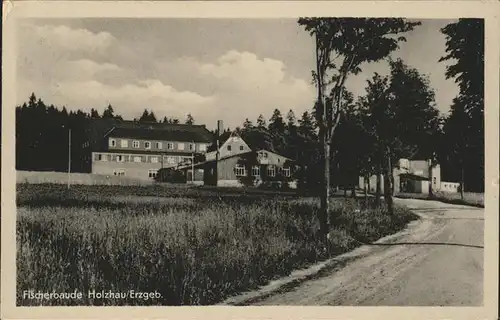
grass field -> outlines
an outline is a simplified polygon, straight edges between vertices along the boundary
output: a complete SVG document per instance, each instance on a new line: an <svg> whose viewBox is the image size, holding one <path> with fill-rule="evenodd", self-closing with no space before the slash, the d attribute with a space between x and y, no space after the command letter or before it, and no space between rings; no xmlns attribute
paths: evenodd
<svg viewBox="0 0 500 320"><path fill-rule="evenodd" d="M17 275L18 305L203 305L217 303L230 296L266 283L271 279L288 274L295 269L350 250L359 245L358 241L369 242L402 229L417 217L405 208L397 208L395 215L389 216L384 209L372 209L360 200L334 198L331 210L333 225L330 242L326 246L317 237L318 224L315 218L318 207L317 199L296 196L291 193L273 193L255 190L189 187L178 188L161 186L74 186L68 191L64 185L47 185L17 184ZM85 297L79 300L53 300L41 302L22 299L22 291L30 289L45 292L70 292L76 289L85 293L89 290L123 292L130 290L162 293L160 299L118 299L102 300Z"/></svg>
<svg viewBox="0 0 500 320"><path fill-rule="evenodd" d="M435 200L447 203L454 204L468 205L478 207L484 207L484 193L479 193L465 192L463 201L459 193L435 192L431 198L428 194L405 193L398 193L397 197L403 198L426 199L431 200Z"/></svg>
<svg viewBox="0 0 500 320"><path fill-rule="evenodd" d="M153 180L144 180L134 179L129 177L108 175L110 176L96 174L84 173L70 173L70 183L77 185L120 185L124 186L133 185L149 185L153 184ZM64 172L34 171L16 171L16 179L17 183L43 184L47 183L60 184L68 184L68 174Z"/></svg>

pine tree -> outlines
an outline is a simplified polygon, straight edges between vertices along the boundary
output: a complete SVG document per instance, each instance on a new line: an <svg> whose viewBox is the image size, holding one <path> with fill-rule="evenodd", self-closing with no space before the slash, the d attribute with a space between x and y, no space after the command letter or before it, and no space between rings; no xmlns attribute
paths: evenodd
<svg viewBox="0 0 500 320"><path fill-rule="evenodd" d="M265 119L262 114L260 115L259 116L257 120L257 127L260 129L268 128L267 127Z"/></svg>
<svg viewBox="0 0 500 320"><path fill-rule="evenodd" d="M193 116L189 113L188 113L185 123L186 124L190 125L194 125L195 122Z"/></svg>
<svg viewBox="0 0 500 320"><path fill-rule="evenodd" d="M104 119L110 119L114 118L114 110L110 103L104 111L102 117Z"/></svg>

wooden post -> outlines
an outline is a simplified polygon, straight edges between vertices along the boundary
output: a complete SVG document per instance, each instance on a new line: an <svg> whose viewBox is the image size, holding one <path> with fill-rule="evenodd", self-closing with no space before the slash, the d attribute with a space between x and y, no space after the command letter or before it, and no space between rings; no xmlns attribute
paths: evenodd
<svg viewBox="0 0 500 320"><path fill-rule="evenodd" d="M192 158L192 184L194 184L194 160L195 144L193 140L192 142L193 147Z"/></svg>
<svg viewBox="0 0 500 320"><path fill-rule="evenodd" d="M67 184L68 190L70 189L71 179L71 129L69 129L68 134L68 186Z"/></svg>

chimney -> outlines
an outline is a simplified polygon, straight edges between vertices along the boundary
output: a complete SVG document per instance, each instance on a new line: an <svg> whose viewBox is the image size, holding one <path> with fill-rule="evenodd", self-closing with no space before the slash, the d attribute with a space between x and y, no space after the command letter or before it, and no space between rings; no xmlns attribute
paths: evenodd
<svg viewBox="0 0 500 320"><path fill-rule="evenodd" d="M217 123L217 135L220 136L224 131L222 130L224 130L223 126L223 122L222 120L218 120Z"/></svg>

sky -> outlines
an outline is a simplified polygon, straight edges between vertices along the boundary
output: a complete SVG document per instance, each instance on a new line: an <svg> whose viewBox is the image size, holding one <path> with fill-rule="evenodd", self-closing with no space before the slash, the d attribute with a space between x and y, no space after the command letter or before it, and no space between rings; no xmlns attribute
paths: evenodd
<svg viewBox="0 0 500 320"><path fill-rule="evenodd" d="M254 122L261 113L268 120L276 108L285 115L291 109L299 117L305 111L310 111L315 99L315 89L311 82L311 70L315 67L313 38L298 25L296 19L188 19L88 18L84 19L24 19L19 22L17 33L17 104L25 103L33 92L46 103L73 110L89 111L92 107L101 113L110 102L116 112L126 119L138 118L145 108L154 112L158 118L175 117L183 121L188 113L192 114L196 123L212 128L220 118L226 127L241 126L246 117ZM431 86L436 91L436 106L443 113L447 113L454 97L458 94L458 88L453 79L445 79L446 64L437 60L445 54L445 38L440 29L454 20L421 20L423 24L405 35L407 40L391 57L402 59L410 66L429 77ZM389 70L386 61L362 65L363 72L348 79L346 86L356 96L363 95L366 82L376 72L386 75Z"/></svg>

